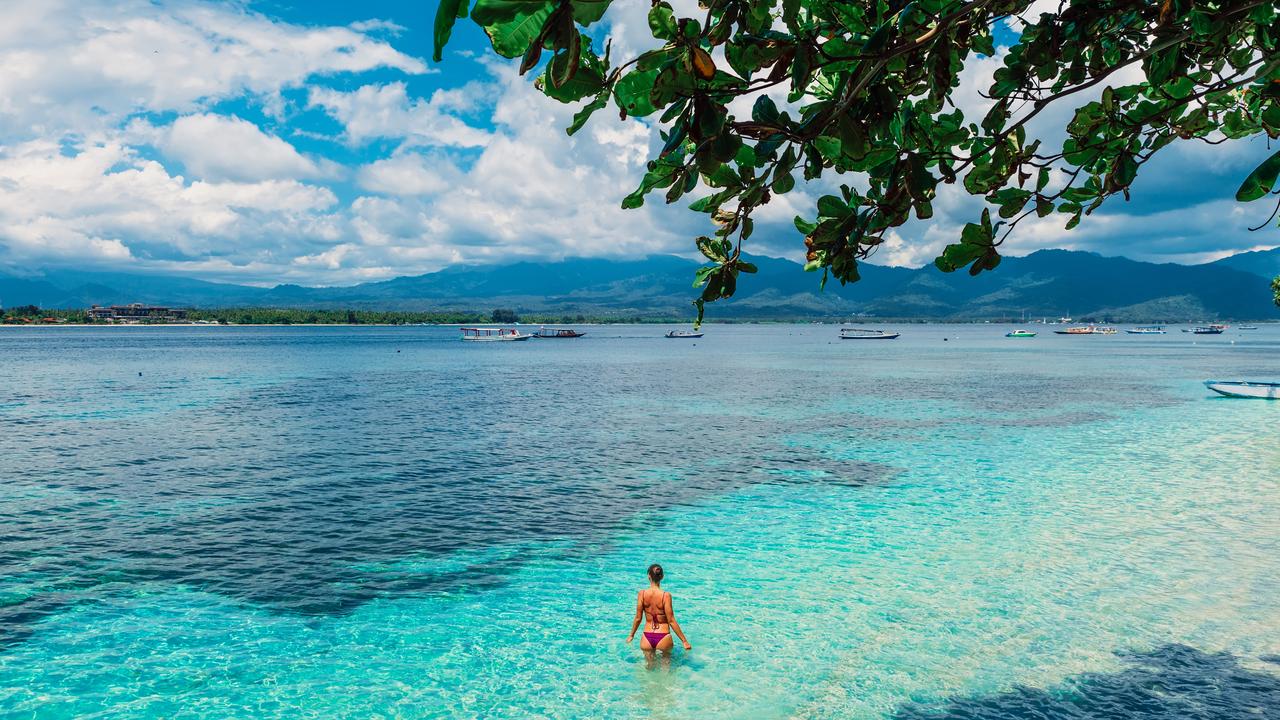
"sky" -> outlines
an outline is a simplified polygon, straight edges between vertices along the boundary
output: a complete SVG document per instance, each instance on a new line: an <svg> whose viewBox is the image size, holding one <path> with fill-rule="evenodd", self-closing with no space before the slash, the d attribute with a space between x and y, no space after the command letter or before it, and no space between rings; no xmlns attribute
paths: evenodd
<svg viewBox="0 0 1280 720"><path fill-rule="evenodd" d="M197 0L44 0L7 4L0 30L0 271L20 274L56 267L163 273L253 284L341 285L434 271L446 266L571 257L635 257L657 253L692 254L692 237L707 233L706 217L652 196L640 210L623 211L618 204L638 183L648 157L661 145L655 127L602 110L572 139L563 132L576 108L544 97L507 62L490 53L482 31L460 20L442 63L430 62L434 5L430 0L270 0L214 3ZM1194 263L1280 244L1280 229L1249 232L1271 208L1236 203L1232 197L1241 180L1270 152L1262 139L1215 146L1180 142L1141 170L1129 203L1114 200L1071 232L1055 217L1021 225L1004 249L1014 256L1056 246L1162 262ZM944 185L931 221L910 223L896 231L871 261L911 267L929 263L981 209L980 201ZM751 252L798 259L804 249L790 222L837 182L831 178L798 188L759 212ZM649 46L645 1L618 0L592 35L612 39L614 57L628 57ZM980 92L1002 60L973 57L955 99L970 117L986 111ZM1060 138L1070 111L1066 108L1039 119L1031 134Z"/></svg>

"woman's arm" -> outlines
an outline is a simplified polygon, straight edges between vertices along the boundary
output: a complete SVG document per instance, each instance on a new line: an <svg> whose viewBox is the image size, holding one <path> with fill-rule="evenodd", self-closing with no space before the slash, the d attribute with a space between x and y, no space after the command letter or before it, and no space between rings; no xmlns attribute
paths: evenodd
<svg viewBox="0 0 1280 720"><path fill-rule="evenodd" d="M637 594L637 599L636 610L633 621L633 625L627 638L627 644L631 643L638 628L642 620L643 612L641 594Z"/></svg>
<svg viewBox="0 0 1280 720"><path fill-rule="evenodd" d="M676 619L674 613L671 594L667 593L665 598L666 604L666 614L671 628L677 636L682 642L685 650L691 650L692 648Z"/></svg>

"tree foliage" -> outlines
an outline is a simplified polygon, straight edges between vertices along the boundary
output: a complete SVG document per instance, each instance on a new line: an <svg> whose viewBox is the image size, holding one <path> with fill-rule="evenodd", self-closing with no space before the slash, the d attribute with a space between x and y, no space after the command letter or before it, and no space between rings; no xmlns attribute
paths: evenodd
<svg viewBox="0 0 1280 720"><path fill-rule="evenodd" d="M740 273L755 271L741 253L753 230L752 213L776 196L833 172L848 179L794 224L804 239L809 269L845 283L858 280L860 263L911 217L930 219L939 184L956 184L988 205L935 260L944 272L966 268L974 275L999 265L1001 245L1021 219L1059 214L1069 230L1115 195L1126 197L1142 166L1176 139L1194 139L1212 143L1259 135L1280 136L1280 17L1275 0L1065 0L1052 12L1026 18L1031 0L701 0L697 17L679 17L666 0L653 0L647 17L654 46L617 64L584 33L602 18L611 0L442 0L436 21L437 58L457 18L469 16L484 29L498 55L520 59L520 73L537 72L536 86L557 102L584 102L567 130L573 135L593 113L613 104L622 117L653 118L665 143L623 208L639 208L655 190L670 204L700 188L690 208L709 215L715 230L695 243L710 263L697 274L699 319L704 303L733 295ZM967 117L954 99L967 60L997 54L993 34L1002 23L1018 31L984 95L991 101L981 117ZM1076 103L1060 148L1028 136L1028 123L1058 101ZM1236 197L1247 202L1273 194L1280 168L1279 151L1244 179Z"/></svg>

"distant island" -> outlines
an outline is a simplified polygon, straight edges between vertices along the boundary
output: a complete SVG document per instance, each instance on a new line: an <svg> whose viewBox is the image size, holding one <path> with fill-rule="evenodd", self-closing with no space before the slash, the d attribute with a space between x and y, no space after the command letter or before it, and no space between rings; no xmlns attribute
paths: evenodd
<svg viewBox="0 0 1280 720"><path fill-rule="evenodd" d="M140 303L185 310L184 320L242 324L387 324L512 322L543 323L594 322L688 322L692 317L694 260L671 255L624 260L572 258L566 260L447 268L438 272L343 287L278 286L265 288L159 275L56 269L29 275L0 274L0 297L11 325L38 322L90 322L90 307ZM943 273L931 266L915 269L862 264L861 281L843 287L833 281L820 291L818 277L788 259L754 257L760 273L745 280L734 300L715 304L710 321L915 321L958 322L1074 318L1081 321L1153 323L1280 319L1269 284L1280 263L1280 249L1245 253L1203 265L1155 264L1076 251L1043 250L1024 257L1007 257L997 270L977 276ZM507 309L512 315L495 320L494 309ZM18 314L14 306L36 308Z"/></svg>

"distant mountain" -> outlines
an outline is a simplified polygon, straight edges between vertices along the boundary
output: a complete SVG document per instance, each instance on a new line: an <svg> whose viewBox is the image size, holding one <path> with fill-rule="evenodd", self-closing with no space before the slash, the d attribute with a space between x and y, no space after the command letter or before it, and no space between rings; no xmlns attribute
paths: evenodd
<svg viewBox="0 0 1280 720"><path fill-rule="evenodd" d="M804 273L798 263L776 258L753 258L760 270L756 276L743 276L737 298L712 306L712 316L727 318L907 318L952 320L1064 316L1134 322L1227 319L1280 319L1271 299L1266 258L1280 259L1280 255L1253 252L1237 266L1224 260L1201 266L1148 263L1075 251L1044 250L1022 258L1006 258L997 270L972 278L966 273L943 274L931 266L915 270L863 264L861 281L844 287L833 280L820 292L817 274ZM291 285L262 288L144 274L49 271L37 277L0 276L0 298L6 305L35 304L51 308L139 302L196 307L245 306L482 310L500 307L530 312L626 317L637 315L687 317L695 291L691 285L696 262L671 255L632 260L575 259L553 262L525 262L494 266L452 267L433 273L345 287L310 287Z"/></svg>
<svg viewBox="0 0 1280 720"><path fill-rule="evenodd" d="M1263 276L1269 280L1280 275L1280 247L1269 250L1244 252L1216 261L1211 265L1231 268Z"/></svg>

